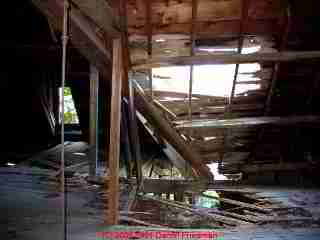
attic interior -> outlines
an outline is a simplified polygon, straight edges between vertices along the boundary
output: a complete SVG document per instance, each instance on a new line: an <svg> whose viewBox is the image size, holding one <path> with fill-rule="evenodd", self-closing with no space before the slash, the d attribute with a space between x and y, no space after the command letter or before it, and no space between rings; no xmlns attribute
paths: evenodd
<svg viewBox="0 0 320 240"><path fill-rule="evenodd" d="M319 2L314 0L105 0L86 1L76 0L22 0L4 2L0 21L2 31L1 90L1 106L3 113L1 120L0 203L0 231L4 239L86 239L108 238L138 239L152 236L161 239L190 238L190 233L210 234L211 238L230 239L320 239L320 194L319 190L320 150L317 145L320 132L320 93L319 50L320 30L317 26Z"/></svg>

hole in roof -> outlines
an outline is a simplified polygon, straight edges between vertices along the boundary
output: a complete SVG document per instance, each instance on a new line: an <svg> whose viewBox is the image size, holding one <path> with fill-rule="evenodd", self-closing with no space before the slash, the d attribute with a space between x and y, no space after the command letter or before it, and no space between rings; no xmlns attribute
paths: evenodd
<svg viewBox="0 0 320 240"><path fill-rule="evenodd" d="M219 65L194 65L193 78L192 93L202 95L222 97L228 97L230 96L234 78L236 64L223 64ZM190 66L177 66L175 67L170 67L156 68L152 69L152 75L158 76L157 78L153 78L153 89L156 91L161 91L183 93L189 93ZM238 82L248 81L259 81L260 79L253 74L261 70L260 64L256 63L251 63L249 64L240 64L237 79ZM252 90L260 89L260 83L256 82L253 84L237 84L235 88L235 94L247 93L246 92ZM248 54L256 52L260 50L261 46L255 46L253 47L243 48L242 54ZM215 49L215 51L226 51L225 47L224 49Z"/></svg>

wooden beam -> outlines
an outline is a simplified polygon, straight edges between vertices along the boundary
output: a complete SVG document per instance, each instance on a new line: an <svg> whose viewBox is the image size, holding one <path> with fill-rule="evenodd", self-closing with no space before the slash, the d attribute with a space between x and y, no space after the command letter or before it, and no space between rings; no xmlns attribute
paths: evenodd
<svg viewBox="0 0 320 240"><path fill-rule="evenodd" d="M90 156L90 175L92 176L96 175L97 161L97 155L98 157L97 150L97 144L98 136L97 138L98 118L98 100L99 78L99 72L95 66L91 65L90 68L90 91L89 122L89 132Z"/></svg>
<svg viewBox="0 0 320 240"><path fill-rule="evenodd" d="M122 60L121 39L114 39L113 42L113 56L112 79L112 87L110 121L109 162L109 184L108 207L107 222L111 225L117 225L119 220L119 167L120 145L120 132L121 110L121 97L122 75Z"/></svg>
<svg viewBox="0 0 320 240"><path fill-rule="evenodd" d="M72 0L73 4L74 2L84 14L91 19L101 28L102 28L109 37L120 37L120 27L119 18L115 13L114 9L112 9L109 5L107 1L103 0L88 1L86 0Z"/></svg>
<svg viewBox="0 0 320 240"><path fill-rule="evenodd" d="M175 128L178 130L185 130L191 128L201 131L202 130L206 131L211 128L216 128L214 129L223 128L239 128L255 126L264 125L293 125L299 123L305 123L320 124L320 116L310 115L305 116L299 116L277 117L263 117L241 118L236 119L216 120L202 120L186 121L176 122L177 126Z"/></svg>
<svg viewBox="0 0 320 240"><path fill-rule="evenodd" d="M136 91L139 98L141 107L145 108L144 114L148 114L153 120L153 124L158 128L159 132L176 150L193 168L195 171L195 175L201 177L205 178L210 181L213 181L213 176L209 169L206 165L201 162L201 157L194 151L191 148L182 138L160 114L158 109L148 100L144 93L143 89L134 81Z"/></svg>
<svg viewBox="0 0 320 240"><path fill-rule="evenodd" d="M155 68L162 67L176 66L195 65L223 64L247 63L264 62L279 62L298 61L314 59L320 59L320 51L297 51L295 52L290 52L268 53L256 53L243 55L239 54L229 54L225 55L221 54L217 55L188 56L179 57L163 58L156 58L144 61L137 62L133 64L133 69L136 70Z"/></svg>
<svg viewBox="0 0 320 240"><path fill-rule="evenodd" d="M111 54L105 45L105 40L100 37L97 33L95 24L91 22L83 15L79 9L72 8L70 15L70 31L72 36L70 39L73 44L90 62L98 67L101 72L106 72L106 66L108 66L111 58ZM63 1L59 0L46 1L38 0L32 0L32 3L53 23L55 28L59 31L62 31L61 25L63 14Z"/></svg>
<svg viewBox="0 0 320 240"><path fill-rule="evenodd" d="M128 74L129 70L131 67L131 61L129 49L129 44L127 26L128 25L127 14L126 0L120 0L119 3L119 7L120 19L121 29L123 29L121 37L122 42L123 62L123 71L124 73L122 91L123 89L123 96L129 97L129 81Z"/></svg>
<svg viewBox="0 0 320 240"><path fill-rule="evenodd" d="M220 202L231 204L237 206L243 207L244 208L251 209L257 211L266 213L270 213L271 211L270 209L266 209L266 208L259 207L253 204L244 203L239 201L234 200L225 198L219 198ZM210 198L210 196L205 196L208 197Z"/></svg>
<svg viewBox="0 0 320 240"><path fill-rule="evenodd" d="M227 225L232 226L243 224L244 222L239 220L224 216L218 215L213 213L209 213L202 211L197 210L193 208L188 207L187 204L181 203L176 201L166 200L159 198L153 197L143 196L141 197L150 200L152 200L171 207L178 208L185 210L204 217L209 219L213 221L220 222Z"/></svg>

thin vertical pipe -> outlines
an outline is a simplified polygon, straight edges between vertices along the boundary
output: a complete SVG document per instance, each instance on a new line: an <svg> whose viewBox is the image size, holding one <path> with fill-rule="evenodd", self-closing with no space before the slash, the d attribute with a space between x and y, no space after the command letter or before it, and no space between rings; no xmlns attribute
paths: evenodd
<svg viewBox="0 0 320 240"><path fill-rule="evenodd" d="M62 203L62 213L63 235L63 239L66 240L67 238L67 201L65 181L65 171L64 166L65 168L64 149L64 92L66 77L66 72L67 50L67 46L69 38L68 35L68 30L69 8L69 4L67 0L65 0L64 3L63 27L62 44L63 44L62 48L63 52L62 53L62 82L61 105L61 109L62 107L61 114L61 164L60 168L61 172L61 181Z"/></svg>
<svg viewBox="0 0 320 240"><path fill-rule="evenodd" d="M152 31L151 12L151 4L152 2L148 0L146 0L145 5L146 3L146 22L147 40L147 49L148 59L151 59L152 55ZM153 99L153 84L152 69L148 69L149 86L151 99Z"/></svg>
<svg viewBox="0 0 320 240"><path fill-rule="evenodd" d="M195 41L195 23L197 16L198 4L198 0L192 0L192 9L191 36L191 50L190 55L193 56L194 56ZM189 86L189 93L188 98L189 102L188 113L190 121L192 121L192 100L193 82L193 73L194 67L192 64L190 67Z"/></svg>

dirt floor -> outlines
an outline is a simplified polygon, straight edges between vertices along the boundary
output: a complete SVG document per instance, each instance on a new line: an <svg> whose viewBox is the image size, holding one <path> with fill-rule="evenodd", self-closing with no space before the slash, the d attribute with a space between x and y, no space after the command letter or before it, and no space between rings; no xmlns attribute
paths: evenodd
<svg viewBox="0 0 320 240"><path fill-rule="evenodd" d="M0 233L1 239L21 239L25 240L62 239L61 206L62 201L58 191L58 185L49 177L53 171L26 167L2 167L0 171ZM281 206L277 213L279 222L270 221L263 224L244 224L234 227L219 227L218 231L223 232L223 239L277 239L281 240L290 239L320 239L320 191L316 189L293 189L257 187L253 188L248 187L246 190L256 191L258 196L262 199L269 199ZM102 229L105 210L105 195L98 185L88 184L82 177L74 177L68 181L68 239L84 240L91 239L99 239L96 234ZM174 214L174 210L170 211L166 207L141 201L137 202L132 211L141 212L130 215L141 220L153 221L153 223L165 225L164 220L173 224L182 223L193 218L193 228L197 228L197 221L203 229L203 218L181 213ZM124 209L127 203L129 191L126 186L122 186L120 207ZM122 219L121 225L140 225L126 222ZM170 219L170 214L174 216L175 222ZM207 223L205 229L211 228ZM215 229L214 223L211 229Z"/></svg>

